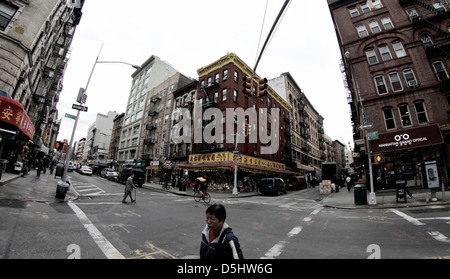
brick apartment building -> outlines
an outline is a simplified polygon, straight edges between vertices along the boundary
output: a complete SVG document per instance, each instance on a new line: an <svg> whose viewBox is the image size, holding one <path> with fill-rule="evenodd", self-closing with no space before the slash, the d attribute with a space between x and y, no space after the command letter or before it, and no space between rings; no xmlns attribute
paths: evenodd
<svg viewBox="0 0 450 279"><path fill-rule="evenodd" d="M234 157L235 143L234 134L238 134L238 142L237 147L241 156L237 161L239 169L238 174L239 179L250 186L257 175L271 175L280 176L293 173L286 170L286 163L290 161L290 131L289 114L292 109L288 102L281 97L269 86L267 90L267 95L260 95L259 85L260 77L253 74L252 69L233 52L198 70L199 78L196 90L196 100L200 105L194 109L192 120L193 136L190 154L185 164L178 164L178 168L197 173L193 176L206 174L211 180L211 186L219 186L227 183L231 185L233 176L228 174L234 170ZM223 134L217 127L211 133L215 138L213 142L208 142L204 137L200 140L196 139L195 129L199 128L202 134L214 120L218 127L223 124ZM279 142L279 147L275 148L271 147L271 143L263 143L260 139L261 132L276 137ZM239 108L248 113L247 109L254 109L258 117L254 119L249 115L227 115L227 109L234 111ZM272 113L276 113L279 108L279 114L274 121L268 121L266 130L261 129L261 122L266 117L271 120ZM245 76L252 77L250 93L243 93ZM210 108L215 110L213 116L206 119L205 114ZM187 88L180 93L188 98L185 94L193 91ZM179 106L185 106L186 102L180 100ZM263 152L263 147L272 152ZM227 126L231 127L231 131L227 130ZM180 150L178 146L173 150ZM278 126L278 131L274 128Z"/></svg>
<svg viewBox="0 0 450 279"><path fill-rule="evenodd" d="M369 141L371 155L379 155L380 162L374 160L373 171L375 189L395 187L396 176L401 169L406 175L409 186L433 187L448 176L450 121L450 82L448 74L450 53L450 5L450 1L424 0L372 0L366 1L328 0L329 6L341 51L348 87L348 97L354 130L356 162L354 166L368 174L367 144Z"/></svg>

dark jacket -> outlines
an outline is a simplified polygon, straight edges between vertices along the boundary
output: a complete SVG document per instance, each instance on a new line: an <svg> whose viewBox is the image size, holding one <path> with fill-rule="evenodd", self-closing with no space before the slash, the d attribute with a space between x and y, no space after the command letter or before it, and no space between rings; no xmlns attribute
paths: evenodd
<svg viewBox="0 0 450 279"><path fill-rule="evenodd" d="M202 240L200 250L200 259L244 259L240 246L238 239L234 234L229 226L225 222L219 236L211 242L209 240L209 230L207 226L205 228L202 233Z"/></svg>

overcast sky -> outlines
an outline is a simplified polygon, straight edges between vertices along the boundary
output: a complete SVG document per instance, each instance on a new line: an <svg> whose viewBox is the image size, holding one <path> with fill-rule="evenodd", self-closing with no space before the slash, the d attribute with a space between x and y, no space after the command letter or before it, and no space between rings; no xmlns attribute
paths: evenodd
<svg viewBox="0 0 450 279"><path fill-rule="evenodd" d="M58 105L59 117L63 119L58 140L70 139L75 121L64 117L66 113L76 115L77 111L72 109L80 87L85 87L93 65L103 43L100 61L121 61L133 64L141 65L152 55L158 56L169 63L180 72L192 78L198 79L197 70L213 62L230 52L235 53L251 67L255 65L260 34L266 2L262 0L230 0L226 1L208 0L167 0L163 1L145 0L131 0L127 1L111 0L87 0L84 6L81 22L76 31L72 46L71 55L64 79L64 88ZM346 145L353 140L349 109L339 64L341 58L335 33L326 0L292 0L290 5L275 35L261 60L257 70L257 75L271 79L277 77L286 72L290 72L315 109L324 117L325 133L334 140L338 140ZM75 141L87 136L88 127L93 124L98 113L106 114L110 111L125 112L132 81L131 74L135 71L132 67L121 64L97 64L96 68L87 92L88 97L86 105L90 110L86 113L82 112L75 137ZM261 47L263 43L285 0L269 0Z"/></svg>

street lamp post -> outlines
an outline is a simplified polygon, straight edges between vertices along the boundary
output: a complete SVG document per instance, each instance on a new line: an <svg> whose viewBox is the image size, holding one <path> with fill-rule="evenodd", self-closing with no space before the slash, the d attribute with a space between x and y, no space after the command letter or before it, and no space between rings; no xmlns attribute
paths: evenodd
<svg viewBox="0 0 450 279"><path fill-rule="evenodd" d="M66 155L64 170L62 177L62 181L65 182L67 181L68 164L70 159L70 154L72 153L73 147L74 136L76 131L80 115L81 110L78 110L70 141L68 153ZM98 64L124 64L129 65L136 69L136 70L140 70L141 68L140 66L134 65L129 63L117 61L99 61L99 57L103 47L103 44L92 68L91 72L84 90L85 94L87 92L90 82L96 66Z"/></svg>
<svg viewBox="0 0 450 279"><path fill-rule="evenodd" d="M374 126L373 124L368 122L367 117L366 110L365 110L361 96L358 82L355 79L356 89L360 105L362 116L363 124L359 127L364 133L364 137L365 141L366 151L368 155L369 175L369 180L371 188L371 191L369 195L369 205L377 205L376 195L374 191L373 174L372 164L371 160L370 139L367 135L367 130ZM345 52L345 56L348 61L352 77L354 77L354 71L353 66L350 61L351 55L349 51Z"/></svg>

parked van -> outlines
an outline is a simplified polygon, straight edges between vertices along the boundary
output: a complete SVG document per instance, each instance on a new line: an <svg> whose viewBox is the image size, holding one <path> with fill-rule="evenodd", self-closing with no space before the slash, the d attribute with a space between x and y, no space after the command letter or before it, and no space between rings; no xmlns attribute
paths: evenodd
<svg viewBox="0 0 450 279"><path fill-rule="evenodd" d="M130 177L131 173L134 173L134 177L133 181L136 186L138 187L142 187L142 184L143 186L145 180L145 176L144 171L143 171L139 169L126 168L121 171L120 172L117 179L118 179L118 181L122 183L126 183L126 180Z"/></svg>
<svg viewBox="0 0 450 279"><path fill-rule="evenodd" d="M263 195L266 194L272 194L279 195L281 191L282 192L286 194L287 192L286 188L286 184L284 182L281 178L264 178L260 180L258 184L259 190Z"/></svg>

